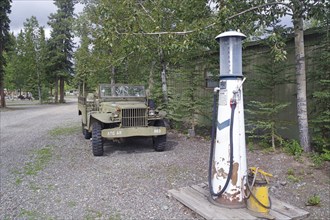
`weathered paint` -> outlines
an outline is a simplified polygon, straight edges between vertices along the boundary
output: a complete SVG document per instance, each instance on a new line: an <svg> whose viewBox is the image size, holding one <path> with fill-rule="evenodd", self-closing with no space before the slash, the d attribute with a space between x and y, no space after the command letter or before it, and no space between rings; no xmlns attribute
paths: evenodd
<svg viewBox="0 0 330 220"><path fill-rule="evenodd" d="M258 200L259 202L252 196L251 195L247 201L247 208L252 211L260 213L266 213L268 214L270 210L271 209L267 208L270 204L268 193L268 188L267 184L255 184L252 189L252 192ZM264 205L265 206L260 205L260 203Z"/></svg>
<svg viewBox="0 0 330 220"><path fill-rule="evenodd" d="M231 202L236 203L243 203L243 193L245 181L243 178L247 171L245 143L245 136L243 102L243 92L241 87L238 93L240 93L235 112L234 111L233 140L233 169L229 184L221 199L214 198L214 200L221 203L225 201L226 204ZM217 129L215 149L214 156L216 175L212 177L212 183L214 192L220 192L220 188L224 186L229 172L230 160L230 126L225 128ZM219 123L229 120L231 115L230 99L234 96L229 94L226 98L227 104L222 106L218 105L218 119ZM228 80L226 87L228 91L232 91L236 90L238 85L240 85L242 80L240 77L234 80Z"/></svg>
<svg viewBox="0 0 330 220"><path fill-rule="evenodd" d="M244 198L243 190L245 190L245 180L244 176L247 175L246 147L245 138L244 110L243 95L243 90L242 85L244 81L241 69L241 48L239 48L243 36L241 33L233 32L229 32L231 33L219 35L220 39L220 60L227 62L220 62L220 75L218 105L218 114L216 130L216 137L214 153L214 161L216 173L211 177L213 190L215 193L219 193L226 183L227 178L230 178L229 184L223 194L217 197L213 195L212 199L217 203L235 206L238 207L244 206L243 196ZM234 112L233 129L233 154L232 175L229 177L230 157L230 130L232 107L231 99L236 99L236 108ZM226 51L226 45L228 45L228 54ZM224 41L222 41L221 37L225 37ZM234 39L227 39L231 37Z"/></svg>
<svg viewBox="0 0 330 220"><path fill-rule="evenodd" d="M236 186L238 178L238 173L239 165L237 162L233 164L233 170L231 179L232 181L232 185Z"/></svg>

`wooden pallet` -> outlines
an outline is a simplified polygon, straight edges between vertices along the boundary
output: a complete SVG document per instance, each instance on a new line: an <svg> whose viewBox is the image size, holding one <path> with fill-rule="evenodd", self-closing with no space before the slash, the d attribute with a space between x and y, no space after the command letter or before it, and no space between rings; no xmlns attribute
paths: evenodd
<svg viewBox="0 0 330 220"><path fill-rule="evenodd" d="M206 219L259 219L254 215L250 213L252 212L245 208L233 209L222 207L217 206L209 202L208 199L209 195L208 186L205 182L201 184L195 185L181 188L177 190L175 189L169 190L169 193L175 198L189 208L205 218ZM308 212L281 201L272 197L271 196L272 206L269 214L277 219L301 219L306 218L309 214Z"/></svg>

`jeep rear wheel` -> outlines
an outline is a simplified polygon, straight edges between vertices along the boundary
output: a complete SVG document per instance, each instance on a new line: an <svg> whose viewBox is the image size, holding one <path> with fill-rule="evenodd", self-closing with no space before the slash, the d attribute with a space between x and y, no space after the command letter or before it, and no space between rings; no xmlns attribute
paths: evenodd
<svg viewBox="0 0 330 220"><path fill-rule="evenodd" d="M94 122L92 126L92 147L93 155L96 156L102 156L104 151L103 146L103 139L101 135L101 124L97 122Z"/></svg>
<svg viewBox="0 0 330 220"><path fill-rule="evenodd" d="M85 129L83 122L82 124L82 132L84 136L85 139L90 139L92 134L91 135L91 131L90 133L87 129Z"/></svg>

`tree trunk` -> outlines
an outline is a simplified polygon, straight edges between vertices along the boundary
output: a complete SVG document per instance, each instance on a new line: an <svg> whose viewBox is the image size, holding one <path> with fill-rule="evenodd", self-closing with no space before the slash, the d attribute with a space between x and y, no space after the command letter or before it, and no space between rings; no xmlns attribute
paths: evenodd
<svg viewBox="0 0 330 220"><path fill-rule="evenodd" d="M64 79L61 75L60 80L60 100L59 101L60 103L64 103Z"/></svg>
<svg viewBox="0 0 330 220"><path fill-rule="evenodd" d="M42 97L41 90L40 81L38 84L38 92L39 100L39 104L42 104L42 98L41 95Z"/></svg>
<svg viewBox="0 0 330 220"><path fill-rule="evenodd" d="M3 72L0 73L1 74L0 79L0 93L1 105L0 107L5 108L6 106L5 98L4 87L4 79Z"/></svg>
<svg viewBox="0 0 330 220"><path fill-rule="evenodd" d="M42 104L42 96L41 85L39 72L37 70L38 84L38 90L39 104Z"/></svg>
<svg viewBox="0 0 330 220"><path fill-rule="evenodd" d="M115 81L116 68L113 66L112 65L111 72L110 82L111 86L111 92L113 96L115 93L115 88L114 86L116 82Z"/></svg>
<svg viewBox="0 0 330 220"><path fill-rule="evenodd" d="M296 72L297 94L297 112L300 144L306 153L311 151L308 124L307 106L306 83L305 55L304 48L304 41L303 20L301 16L297 11L294 16L294 20L293 21L294 25L295 41L295 58Z"/></svg>
<svg viewBox="0 0 330 220"><path fill-rule="evenodd" d="M4 64L2 61L0 64L1 65L0 68L0 97L1 101L0 103L0 107L5 108L6 106L4 90ZM1 57L3 52L2 43L0 43L0 44L0 55Z"/></svg>
<svg viewBox="0 0 330 220"><path fill-rule="evenodd" d="M160 49L160 58L162 70L161 71L161 79L162 87L163 99L166 105L167 103L168 105L168 101L167 84L167 64L165 60L163 51L164 50Z"/></svg>
<svg viewBox="0 0 330 220"><path fill-rule="evenodd" d="M154 67L156 62L154 61L152 61L150 70L149 75L148 87L147 94L148 98L150 98L151 97L154 86L154 81L153 77Z"/></svg>
<svg viewBox="0 0 330 220"><path fill-rule="evenodd" d="M56 76L54 87L54 99L55 103L58 103L58 79Z"/></svg>

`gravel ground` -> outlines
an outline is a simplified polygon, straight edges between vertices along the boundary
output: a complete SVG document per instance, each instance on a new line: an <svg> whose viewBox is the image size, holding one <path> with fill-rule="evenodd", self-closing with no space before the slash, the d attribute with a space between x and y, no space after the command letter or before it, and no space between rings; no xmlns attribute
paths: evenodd
<svg viewBox="0 0 330 220"><path fill-rule="evenodd" d="M77 105L74 101L61 105L32 105L28 102L24 101L19 104L12 104L9 110L0 112L1 186L0 219L147 219L203 219L168 195L168 190L201 183L207 181L207 169L209 149L209 141L202 138L188 138L184 135L171 131L168 136L167 149L163 152L154 152L151 139L129 139L122 144L105 143L105 154L102 158L92 156L90 141L84 139L81 133L81 123L77 111ZM319 169L314 169L309 161L303 157L300 162L282 153L264 153L260 151L248 152L248 164L257 166L275 175L271 183L270 193L281 200L304 209L311 213L309 219L327 219L330 215L330 189L329 166ZM321 199L320 206L305 206L306 199L314 194L319 195ZM288 181L288 169L292 169L299 182Z"/></svg>

